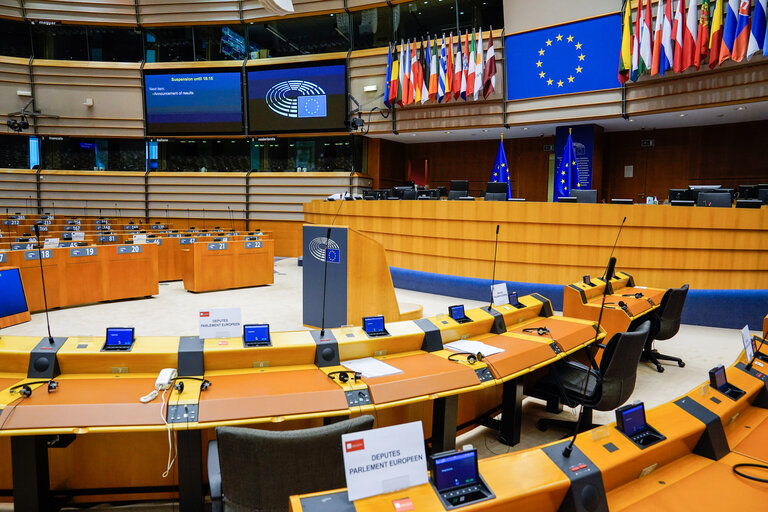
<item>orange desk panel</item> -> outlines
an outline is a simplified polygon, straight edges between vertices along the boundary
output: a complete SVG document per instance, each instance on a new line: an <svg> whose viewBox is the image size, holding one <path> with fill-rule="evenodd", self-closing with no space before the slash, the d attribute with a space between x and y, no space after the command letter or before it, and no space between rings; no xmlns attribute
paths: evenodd
<svg viewBox="0 0 768 512"><path fill-rule="evenodd" d="M394 356L381 358L383 362L402 370L402 373L381 377L362 379L369 387L374 404L380 404L468 387L480 384L477 374L470 368L462 364L447 360L431 354L426 353L398 357Z"/></svg>
<svg viewBox="0 0 768 512"><path fill-rule="evenodd" d="M499 335L485 339L481 342L504 350L504 352L486 357L483 361L489 361L488 366L494 377L498 379L517 373L549 359L555 358L557 356L549 346L550 339L544 339L537 341L506 335Z"/></svg>
<svg viewBox="0 0 768 512"><path fill-rule="evenodd" d="M768 420L764 420L744 439L731 449L732 451L757 460L763 463L768 463Z"/></svg>
<svg viewBox="0 0 768 512"><path fill-rule="evenodd" d="M195 292L200 292L272 284L274 280L274 240L262 240L262 247L245 249L245 241L225 242L200 242L188 245L190 252L185 252L184 276L184 289ZM227 244L226 249L218 250L209 250L209 244L217 246Z"/></svg>
<svg viewBox="0 0 768 512"><path fill-rule="evenodd" d="M212 384L209 389L200 394L199 405L199 422L211 422L253 418L263 418L340 410L347 410L348 406L344 390L318 369L286 371L269 371L247 374L212 376L208 377Z"/></svg>
<svg viewBox="0 0 768 512"><path fill-rule="evenodd" d="M157 246L153 244L142 244L134 247L140 247L142 252L123 254L118 254L118 246L106 246L102 249L106 252L106 264L105 275L109 276L107 280L106 298L101 300L114 300L157 295L159 291L158 279Z"/></svg>
<svg viewBox="0 0 768 512"><path fill-rule="evenodd" d="M155 377L147 378L128 378L116 376L108 379L92 378L64 378L56 379L59 383L58 389L52 393L47 393L45 385L35 389L30 397L16 403L16 407L6 409L0 417L0 423L6 421L3 430L25 429L94 427L105 426L126 426L159 425L163 423L161 417L161 402L159 397L147 404L139 402L139 398L154 389Z"/></svg>
<svg viewBox="0 0 768 512"><path fill-rule="evenodd" d="M517 325L508 332L526 336L533 336L543 342L550 343L555 340L562 346L565 351L569 351L595 338L595 328L590 324L585 324L573 322L567 318L557 317L549 317L536 319ZM535 332L523 332L524 329L538 328L539 327L545 327L549 329L550 333L540 336Z"/></svg>

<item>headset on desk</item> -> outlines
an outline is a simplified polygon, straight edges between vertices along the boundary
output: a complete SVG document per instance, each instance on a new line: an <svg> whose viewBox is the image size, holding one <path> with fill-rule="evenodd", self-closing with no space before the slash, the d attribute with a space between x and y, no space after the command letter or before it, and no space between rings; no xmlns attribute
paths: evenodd
<svg viewBox="0 0 768 512"><path fill-rule="evenodd" d="M345 383L349 381L351 373L354 382L356 382L362 378L362 373L360 372L349 370L343 370L331 372L327 374L331 380L335 380L337 378L334 376L338 375L338 379L341 383Z"/></svg>
<svg viewBox="0 0 768 512"><path fill-rule="evenodd" d="M475 353L465 352L459 352L448 355L448 361L462 362L462 361L466 362L471 365L474 365L475 363L483 361L483 354L480 352ZM460 359L460 357L464 357L464 359Z"/></svg>
<svg viewBox="0 0 768 512"><path fill-rule="evenodd" d="M12 386L9 390L10 393L14 393L18 388L20 396L27 397L31 396L32 392L31 385L40 384L47 384L48 389L48 393L54 392L58 387L58 382L53 380L42 380L38 381L28 382Z"/></svg>
<svg viewBox="0 0 768 512"><path fill-rule="evenodd" d="M532 333L534 332L540 336L542 336L546 334L550 334L550 330L546 327L544 326L540 326L542 327L531 327L522 329L522 332L527 333Z"/></svg>
<svg viewBox="0 0 768 512"><path fill-rule="evenodd" d="M619 301L618 303L610 302L605 302L605 305L616 305L628 315L633 316L627 304L623 301Z"/></svg>

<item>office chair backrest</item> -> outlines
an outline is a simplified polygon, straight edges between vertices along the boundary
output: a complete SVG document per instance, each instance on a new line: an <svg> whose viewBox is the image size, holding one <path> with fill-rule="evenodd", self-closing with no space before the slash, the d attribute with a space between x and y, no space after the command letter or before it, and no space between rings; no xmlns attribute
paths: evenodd
<svg viewBox="0 0 768 512"><path fill-rule="evenodd" d="M468 180L451 180L450 185L450 191L462 191L469 192L469 184Z"/></svg>
<svg viewBox="0 0 768 512"><path fill-rule="evenodd" d="M506 201L507 199L508 183L504 182L488 182L486 187L485 196L485 201Z"/></svg>
<svg viewBox="0 0 768 512"><path fill-rule="evenodd" d="M663 297L655 319L650 338L655 339L664 340L669 339L676 335L679 330L682 312L689 288L688 284L684 284L681 288L668 290Z"/></svg>
<svg viewBox="0 0 768 512"><path fill-rule="evenodd" d="M760 188L758 191L758 199L761 200L763 205L768 205L768 188Z"/></svg>
<svg viewBox="0 0 768 512"><path fill-rule="evenodd" d="M469 196L469 195L468 191L464 190L453 190L453 189L449 191L448 196L448 200L457 200L461 198L461 197L465 197Z"/></svg>
<svg viewBox="0 0 768 512"><path fill-rule="evenodd" d="M700 192L697 199L697 206L716 207L731 207L732 203L731 198L732 200L731 194L727 192L713 191L711 192Z"/></svg>
<svg viewBox="0 0 768 512"><path fill-rule="evenodd" d="M402 199L405 200L415 200L417 197L417 192L414 190L407 190L403 191Z"/></svg>
<svg viewBox="0 0 768 512"><path fill-rule="evenodd" d="M579 189L571 189L570 196L577 198L577 203L597 203L597 190L593 189L577 190Z"/></svg>
<svg viewBox="0 0 768 512"><path fill-rule="evenodd" d="M224 508L237 511L288 511L290 495L334 489L346 486L342 450L341 434L371 429L374 419L370 414L320 427L288 431L272 431L235 427L216 427Z"/></svg>
<svg viewBox="0 0 768 512"><path fill-rule="evenodd" d="M600 363L601 385L601 392L598 401L590 407L599 410L612 410L626 402L632 394L635 386L637 367L647 338L650 330L651 321L645 321L633 332L616 333L607 344Z"/></svg>

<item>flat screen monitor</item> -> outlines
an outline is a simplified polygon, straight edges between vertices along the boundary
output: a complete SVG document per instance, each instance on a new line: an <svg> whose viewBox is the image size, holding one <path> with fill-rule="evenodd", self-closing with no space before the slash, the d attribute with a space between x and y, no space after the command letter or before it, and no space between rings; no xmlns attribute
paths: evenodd
<svg viewBox="0 0 768 512"><path fill-rule="evenodd" d="M617 422L617 427L626 435L630 437L643 431L646 429L646 417L643 403L633 405L620 408L616 410Z"/></svg>
<svg viewBox="0 0 768 512"><path fill-rule="evenodd" d="M271 344L269 324L247 324L243 326L243 341L246 346L262 346Z"/></svg>
<svg viewBox="0 0 768 512"><path fill-rule="evenodd" d="M634 203L632 199L624 198L612 198L611 201L612 204L626 204L630 205Z"/></svg>
<svg viewBox="0 0 768 512"><path fill-rule="evenodd" d="M741 199L757 199L757 195L759 187L756 183L752 185L739 185L738 190L738 197Z"/></svg>
<svg viewBox="0 0 768 512"><path fill-rule="evenodd" d="M577 198L572 196L561 196L557 198L557 201L561 203L575 203L577 202Z"/></svg>
<svg viewBox="0 0 768 512"><path fill-rule="evenodd" d="M461 487L478 483L479 478L476 450L472 449L454 453L447 454L443 456L434 456L431 461L434 482L437 490L441 492Z"/></svg>
<svg viewBox="0 0 768 512"><path fill-rule="evenodd" d="M170 72L166 70L145 71L145 86L147 133L151 135L238 134L243 132L242 111L241 74L239 70L228 71L214 70L181 70Z"/></svg>
<svg viewBox="0 0 768 512"><path fill-rule="evenodd" d="M690 191L687 189L669 189L669 197L670 201L675 200L690 200Z"/></svg>
<svg viewBox="0 0 768 512"><path fill-rule="evenodd" d="M700 192L697 201L697 206L712 207L723 207L730 208L732 205L730 193L720 192Z"/></svg>
<svg viewBox="0 0 768 512"><path fill-rule="evenodd" d="M0 318L27 312L28 308L24 290L21 279L20 273L18 268L12 268L8 269L0 270L0 290L3 290L0 294Z"/></svg>
<svg viewBox="0 0 768 512"><path fill-rule="evenodd" d="M112 327L107 328L106 335L105 349L124 350L129 350L132 346L134 342L134 327Z"/></svg>
<svg viewBox="0 0 768 512"><path fill-rule="evenodd" d="M695 205L695 202L692 200L673 200L670 202L671 206L689 206L691 207Z"/></svg>
<svg viewBox="0 0 768 512"><path fill-rule="evenodd" d="M570 191L570 195L577 198L577 203L597 203L597 190L593 189L579 190L575 189Z"/></svg>
<svg viewBox="0 0 768 512"><path fill-rule="evenodd" d="M373 316L369 317L363 317L363 325L364 331L368 334L375 334L385 332L385 324L383 316Z"/></svg>
<svg viewBox="0 0 768 512"><path fill-rule="evenodd" d="M344 60L323 62L276 66L262 66L249 68L247 72L249 127L250 133L311 132L346 130L347 112L346 87L346 72Z"/></svg>
<svg viewBox="0 0 768 512"><path fill-rule="evenodd" d="M762 203L764 205L768 205L768 188L760 188L758 191L758 198Z"/></svg>

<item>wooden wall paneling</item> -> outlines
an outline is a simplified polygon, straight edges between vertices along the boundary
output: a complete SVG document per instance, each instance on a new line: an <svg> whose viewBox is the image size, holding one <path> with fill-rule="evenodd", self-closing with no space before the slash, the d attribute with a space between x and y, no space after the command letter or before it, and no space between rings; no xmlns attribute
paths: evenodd
<svg viewBox="0 0 768 512"><path fill-rule="evenodd" d="M508 114L507 121L509 125L524 125L538 123L550 123L565 124L577 122L581 120L596 120L599 124L599 119L616 118L621 115L621 93L619 88L606 90L578 93L510 101L505 104Z"/></svg>
<svg viewBox="0 0 768 512"><path fill-rule="evenodd" d="M77 7L73 7L73 2L69 0L36 0L24 2L27 19L71 22L83 24L107 24L136 25L136 20L134 0L90 0L77 2Z"/></svg>
<svg viewBox="0 0 768 512"><path fill-rule="evenodd" d="M3 210L8 209L9 213L19 212L29 215L37 213L36 188L36 182L35 171L2 169L0 172L0 206ZM7 231L5 226L0 226L3 231Z"/></svg>
<svg viewBox="0 0 768 512"><path fill-rule="evenodd" d="M19 0L0 0L0 16L14 19L23 19L23 11Z"/></svg>
<svg viewBox="0 0 768 512"><path fill-rule="evenodd" d="M245 173L149 173L149 200L150 218L180 217L194 219L196 227L208 228L221 224L217 219L228 219L240 220L245 218Z"/></svg>
<svg viewBox="0 0 768 512"><path fill-rule="evenodd" d="M407 145L385 139L380 139L379 181L376 188L390 188L394 186L402 185L406 179L407 173Z"/></svg>
<svg viewBox="0 0 768 512"><path fill-rule="evenodd" d="M144 173L128 172L116 172L112 173L79 171L72 172L60 171L41 171L41 198L43 209L57 215L72 216L108 216L116 220L121 219L126 221L132 219L137 222L144 217Z"/></svg>
<svg viewBox="0 0 768 512"><path fill-rule="evenodd" d="M549 158L550 152L544 151L544 145L554 145L554 137L535 137L537 138L505 139L505 150L512 175L514 175L513 196L524 198L529 201L546 201L548 193L548 180Z"/></svg>
<svg viewBox="0 0 768 512"><path fill-rule="evenodd" d="M240 23L238 0L165 0L161 2L150 0L138 0L138 6L141 25L183 25L217 23Z"/></svg>
<svg viewBox="0 0 768 512"><path fill-rule="evenodd" d="M29 91L31 94L31 85L29 73L28 59L22 58L8 57L0 56L0 123L5 127L6 121L10 119L6 114L12 112L20 111L29 100L30 98L26 96L18 96L16 91ZM34 119L29 118L30 126L30 131L33 131Z"/></svg>

